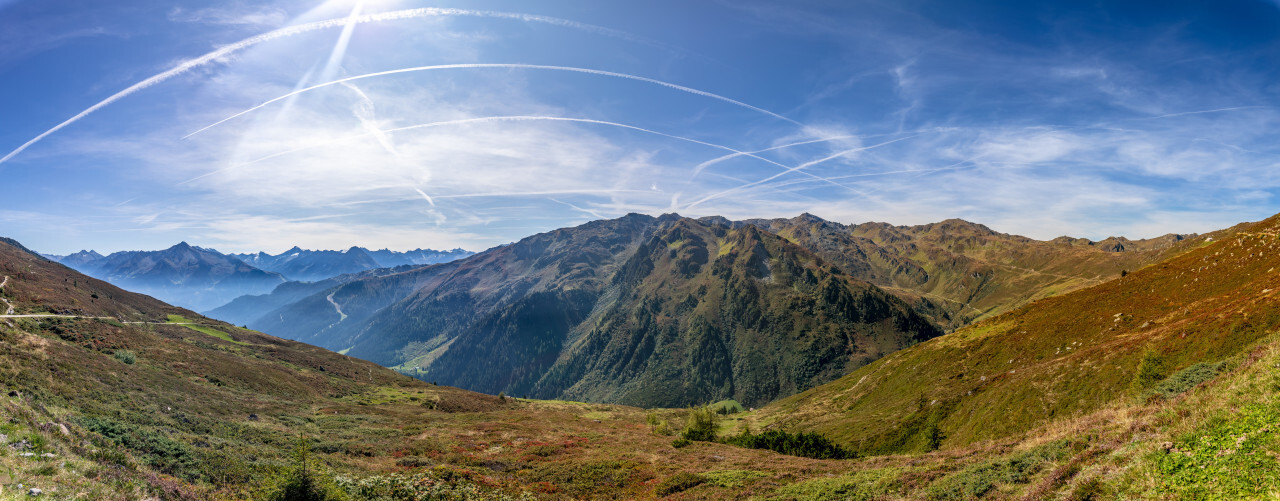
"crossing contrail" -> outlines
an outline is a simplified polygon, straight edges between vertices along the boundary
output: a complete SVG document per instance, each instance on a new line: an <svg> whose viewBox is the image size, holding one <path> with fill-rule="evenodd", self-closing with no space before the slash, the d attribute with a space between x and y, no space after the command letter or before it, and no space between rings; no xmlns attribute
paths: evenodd
<svg viewBox="0 0 1280 501"><path fill-rule="evenodd" d="M909 136L879 143L873 145L844 150L823 158L803 163L793 167L788 167L784 171L763 179L709 195L691 203L684 208L686 210L708 201L768 182L793 172L803 172L808 167L831 160L850 153L868 150L917 137L923 134Z"/></svg>
<svg viewBox="0 0 1280 501"><path fill-rule="evenodd" d="M749 152L754 154L763 153L771 151L809 144L855 138L860 137L853 135L844 135L810 140L786 144ZM745 155L740 152L738 153L732 153L703 162L694 167L693 174L694 177L698 176L703 170L712 165L734 158Z"/></svg>
<svg viewBox="0 0 1280 501"><path fill-rule="evenodd" d="M588 24L553 17L516 13L445 8L420 8L393 11L319 21L281 28L227 45L193 59L185 61L170 69L136 83L116 93L42 133L0 158L1 165L34 144L54 133L115 102L137 92L197 68L222 59L236 52L266 42L318 30L374 22L440 16L456 16L496 18L548 24L654 45L658 43L624 32Z"/></svg>
<svg viewBox="0 0 1280 501"><path fill-rule="evenodd" d="M410 130L475 123L497 122L550 121L596 124L623 128L692 143L756 159L786 169L790 172L796 169L749 152L743 152L730 147L620 123L592 119L548 116L490 116L444 121L380 130L353 135L315 145L302 147L276 153L238 164L206 173L179 183L178 185L187 184L203 178L270 159L303 151L366 137L383 135ZM821 180L825 178L801 171L805 175ZM837 186L849 188L834 182Z"/></svg>
<svg viewBox="0 0 1280 501"><path fill-rule="evenodd" d="M513 69L530 69L575 72L634 80L654 84L692 94L718 100L761 113L798 125L804 125L794 120L767 110L750 105L746 103L713 93L645 77L629 74L594 69L560 66L504 63L463 63L453 64L421 66L363 74L325 82L291 92L266 101L183 136L186 139L216 126L274 103L307 92L329 86L362 79L413 72L454 69L479 69L490 68Z"/></svg>
<svg viewBox="0 0 1280 501"><path fill-rule="evenodd" d="M931 132L935 132L940 129L924 129L891 133L885 133L865 135L846 135L826 137L797 142L790 143L753 151L748 153L757 154L804 145L848 139L893 136L914 133ZM732 153L709 160L696 165L693 171L693 177L697 177L703 170L712 165L741 156L741 153Z"/></svg>

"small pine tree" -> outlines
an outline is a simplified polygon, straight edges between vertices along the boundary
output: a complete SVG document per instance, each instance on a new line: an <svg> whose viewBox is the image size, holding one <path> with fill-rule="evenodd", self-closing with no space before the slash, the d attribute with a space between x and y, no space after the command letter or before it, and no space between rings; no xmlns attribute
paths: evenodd
<svg viewBox="0 0 1280 501"><path fill-rule="evenodd" d="M304 437L300 437L292 452L294 464L279 482L273 491L263 498L269 501L336 501L348 499L335 483L332 477L322 472L320 466L311 456L311 447Z"/></svg>
<svg viewBox="0 0 1280 501"><path fill-rule="evenodd" d="M1131 392L1136 396L1141 396L1154 387L1163 379L1166 369L1163 357L1153 349L1148 348L1144 353L1130 386Z"/></svg>
<svg viewBox="0 0 1280 501"><path fill-rule="evenodd" d="M716 441L716 431L720 417L714 410L709 407L702 407L700 408L692 408L686 423L686 427L682 434L682 438L693 441Z"/></svg>
<svg viewBox="0 0 1280 501"><path fill-rule="evenodd" d="M941 430L936 423L931 423L924 431L924 438L926 451L933 451L939 449L945 437Z"/></svg>

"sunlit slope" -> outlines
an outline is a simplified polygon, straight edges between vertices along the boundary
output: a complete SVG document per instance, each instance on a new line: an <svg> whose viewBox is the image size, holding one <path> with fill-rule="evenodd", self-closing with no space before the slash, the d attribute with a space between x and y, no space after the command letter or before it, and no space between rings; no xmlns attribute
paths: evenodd
<svg viewBox="0 0 1280 501"><path fill-rule="evenodd" d="M1120 237L1096 242L1065 237L1044 241L996 232L985 226L956 219L916 226L895 226L883 223L844 225L806 214L794 218L749 221L807 248L855 276L898 294L947 328L957 328L972 321L1016 308L1034 300L1074 290L1116 278L1126 270L1133 270L1183 252L1212 236L1172 235L1134 242Z"/></svg>
<svg viewBox="0 0 1280 501"><path fill-rule="evenodd" d="M945 448L1023 432L1050 419L1091 411L1118 399L1135 398L1130 389L1141 359L1149 349L1156 360L1160 377L1196 363L1217 361L1238 353L1280 325L1280 274L1280 240L1277 236L1277 216L1260 223L1238 226L1232 234L1176 257L1112 281L1060 296L1049 298L888 356L838 381L777 402L760 413L760 423L821 432L868 453L927 449L931 437Z"/></svg>

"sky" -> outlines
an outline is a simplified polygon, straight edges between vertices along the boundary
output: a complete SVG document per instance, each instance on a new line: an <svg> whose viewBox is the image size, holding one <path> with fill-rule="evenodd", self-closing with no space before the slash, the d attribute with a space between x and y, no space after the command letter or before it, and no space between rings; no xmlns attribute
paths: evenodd
<svg viewBox="0 0 1280 501"><path fill-rule="evenodd" d="M1210 231L1280 213L1280 140L1280 2L1272 0L1112 2L905 0L863 1L601 1L225 0L0 0L0 233L46 253L163 249L179 241L229 252L280 252L289 248L488 249L539 232L632 213L749 218L793 217L804 212L847 224L875 221L912 226L957 217L1028 237L1141 237Z"/></svg>

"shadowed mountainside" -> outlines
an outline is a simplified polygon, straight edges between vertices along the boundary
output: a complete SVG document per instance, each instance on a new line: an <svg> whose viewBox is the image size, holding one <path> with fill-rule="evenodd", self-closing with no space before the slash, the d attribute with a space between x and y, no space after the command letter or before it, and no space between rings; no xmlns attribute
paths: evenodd
<svg viewBox="0 0 1280 501"><path fill-rule="evenodd" d="M805 250L753 227L733 229L670 215L659 218L631 215L537 235L463 260L387 276L358 280L311 296L266 315L251 327L336 349L434 381L493 393L574 398L644 405L684 405L733 397L753 405L827 381L882 355L941 333L897 298L846 275Z"/></svg>

